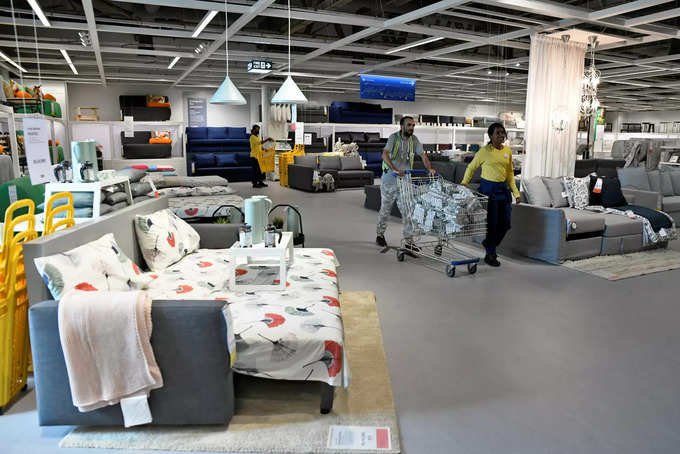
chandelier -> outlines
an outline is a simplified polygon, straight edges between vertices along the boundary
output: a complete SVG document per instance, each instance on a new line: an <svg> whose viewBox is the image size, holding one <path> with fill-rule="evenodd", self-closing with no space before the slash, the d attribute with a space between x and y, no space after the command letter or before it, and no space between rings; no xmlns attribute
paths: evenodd
<svg viewBox="0 0 680 454"><path fill-rule="evenodd" d="M580 111L583 116L591 116L597 113L600 103L597 97L597 91L600 80L601 73L595 66L595 49L597 45L597 36L589 36L589 46L591 61L590 66L585 69L582 84L582 91L580 107Z"/></svg>

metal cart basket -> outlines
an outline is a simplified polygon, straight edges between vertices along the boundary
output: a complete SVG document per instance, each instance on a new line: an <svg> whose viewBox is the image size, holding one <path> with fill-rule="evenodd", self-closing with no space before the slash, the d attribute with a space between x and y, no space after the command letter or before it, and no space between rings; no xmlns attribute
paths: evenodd
<svg viewBox="0 0 680 454"><path fill-rule="evenodd" d="M401 214L405 217L413 236L412 241L402 240L401 246L397 251L397 260L403 261L406 255L422 256L444 263L446 267L446 275L454 278L457 265L467 265L468 273L473 274L477 271L478 257L471 256L455 246L455 240L485 235L487 224L487 208L488 198L463 186L452 183L438 176L428 175L421 171L407 171L405 175L397 178L398 187L406 213Z"/></svg>

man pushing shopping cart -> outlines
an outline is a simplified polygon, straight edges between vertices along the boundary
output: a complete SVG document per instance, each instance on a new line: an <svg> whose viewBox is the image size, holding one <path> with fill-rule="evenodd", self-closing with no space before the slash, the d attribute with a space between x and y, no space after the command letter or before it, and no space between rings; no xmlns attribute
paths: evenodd
<svg viewBox="0 0 680 454"><path fill-rule="evenodd" d="M416 252L420 250L413 240L413 233L407 218L407 211L397 183L399 177L403 177L406 170L412 170L415 155L421 156L423 162L430 175L436 174L428 158L424 152L422 144L413 133L415 125L414 119L409 116L403 116L400 121L400 130L390 135L382 154L383 160L382 168L383 172L381 179L381 205L378 217L376 243L382 247L386 247L387 243L384 235L387 227L387 220L395 200L402 214L402 225L403 247L408 251Z"/></svg>

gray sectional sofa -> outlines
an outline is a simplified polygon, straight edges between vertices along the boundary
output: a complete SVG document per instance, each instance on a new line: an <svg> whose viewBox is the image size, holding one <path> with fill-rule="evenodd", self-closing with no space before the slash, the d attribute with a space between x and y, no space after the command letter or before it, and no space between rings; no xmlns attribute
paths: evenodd
<svg viewBox="0 0 680 454"><path fill-rule="evenodd" d="M642 167L630 167L617 169L619 181L621 182L622 190L624 194L627 198L632 197L639 201L645 200L644 204L650 208L664 211L672 217L676 224L680 224L680 170L675 170L664 168L657 170L648 170ZM643 205L640 201L638 204Z"/></svg>
<svg viewBox="0 0 680 454"><path fill-rule="evenodd" d="M227 327L221 309L222 303L211 301L161 301L155 300L152 313L153 333L151 341L155 357L163 373L164 387L150 393L149 403L153 416L153 424L173 425L208 424L226 424L234 413L233 371L230 367L227 339ZM159 198L139 203L93 221L24 244L24 256L29 296L29 322L39 421L39 425L122 425L122 415L118 404L82 414L73 406L68 378L58 330L58 303L54 301L32 262L34 258L63 252L98 238L107 233L113 233L121 249L137 263L143 263L143 257L137 245L133 220L135 215L152 213L168 207L167 198ZM225 248L233 244L238 234L238 225L220 224L193 224L201 237L201 248Z"/></svg>
<svg viewBox="0 0 680 454"><path fill-rule="evenodd" d="M332 175L335 183L335 187L340 189L362 187L373 183L374 175L372 171L363 169L359 157L347 157L306 155L304 156L296 156L294 163L288 166L288 179L289 187L306 191L314 191L313 180L314 171L318 171L321 176L328 174Z"/></svg>

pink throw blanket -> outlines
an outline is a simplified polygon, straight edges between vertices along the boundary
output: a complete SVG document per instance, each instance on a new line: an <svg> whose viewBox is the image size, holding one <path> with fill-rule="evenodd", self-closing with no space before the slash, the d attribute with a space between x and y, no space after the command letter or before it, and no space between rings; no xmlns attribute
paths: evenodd
<svg viewBox="0 0 680 454"><path fill-rule="evenodd" d="M58 317L60 337L68 373L73 402L82 413L109 405L113 405L125 398L133 396L147 396L150 391L163 386L162 376L154 357L150 342L152 329L151 314L151 297L144 291L122 292L94 292L72 291L65 295L59 303Z"/></svg>

